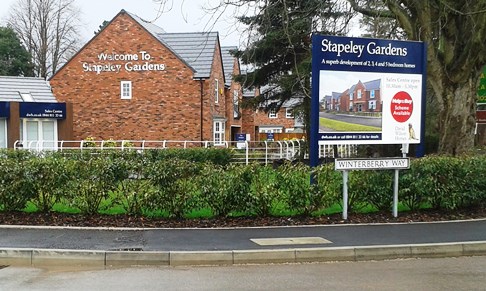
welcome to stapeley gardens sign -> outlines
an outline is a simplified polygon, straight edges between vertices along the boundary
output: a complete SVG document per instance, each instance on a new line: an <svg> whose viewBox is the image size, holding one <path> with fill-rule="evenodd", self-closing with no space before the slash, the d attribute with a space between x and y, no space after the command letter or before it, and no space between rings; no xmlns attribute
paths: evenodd
<svg viewBox="0 0 486 291"><path fill-rule="evenodd" d="M159 63L152 63L150 62L153 58L147 51L141 51L134 54L126 53L122 54L116 53L101 53L97 55L98 61L94 63L82 62L83 72L95 72L96 74L100 74L104 72L111 72L118 73L124 70L128 72L147 71L164 71L166 67L165 64Z"/></svg>

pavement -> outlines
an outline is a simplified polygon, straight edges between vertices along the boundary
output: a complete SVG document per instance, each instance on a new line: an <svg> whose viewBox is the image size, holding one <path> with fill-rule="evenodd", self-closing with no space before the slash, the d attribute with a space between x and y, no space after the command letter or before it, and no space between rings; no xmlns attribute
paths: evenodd
<svg viewBox="0 0 486 291"><path fill-rule="evenodd" d="M341 261L381 260L410 258L473 256L486 254L486 219L425 223L351 224L337 225L271 227L187 229L165 228L88 228L66 227L0 226L0 265L27 266L84 266L105 268L109 267L143 265L225 265Z"/></svg>

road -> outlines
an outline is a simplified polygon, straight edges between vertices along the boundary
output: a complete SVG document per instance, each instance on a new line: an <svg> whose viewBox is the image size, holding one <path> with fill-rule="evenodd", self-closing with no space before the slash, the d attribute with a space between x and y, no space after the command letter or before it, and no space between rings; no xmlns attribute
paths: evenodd
<svg viewBox="0 0 486 291"><path fill-rule="evenodd" d="M415 290L484 290L486 285L486 257L461 257L459 258L427 259L417 259L381 261L270 265L246 265L226 267L136 267L124 269L88 270L67 270L6 267L0 270L0 287L1 291L20 290L101 290L105 291L118 290Z"/></svg>
<svg viewBox="0 0 486 291"><path fill-rule="evenodd" d="M381 128L382 124L382 119L378 117L367 117L350 115L342 114L333 114L324 112L320 112L319 115L321 117L343 122L363 125L377 127Z"/></svg>

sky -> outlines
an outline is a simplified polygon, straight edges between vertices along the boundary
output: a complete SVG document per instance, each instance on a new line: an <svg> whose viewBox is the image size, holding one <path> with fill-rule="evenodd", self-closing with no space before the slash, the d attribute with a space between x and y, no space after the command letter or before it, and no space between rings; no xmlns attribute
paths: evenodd
<svg viewBox="0 0 486 291"><path fill-rule="evenodd" d="M218 4L221 0L172 0L173 4L165 7L164 12L157 18L159 5L152 0L75 0L75 4L81 9L81 38L84 44L92 38L104 20L111 20L123 9L140 17L146 20L151 21L155 20L154 23L168 32L187 32L218 31L221 44L225 46L237 46L241 47L244 41L240 38L242 28L239 28L234 17L234 10L227 10L217 21L201 7L213 7ZM3 26L11 6L19 0L1 0L2 4L0 7L0 22Z"/></svg>

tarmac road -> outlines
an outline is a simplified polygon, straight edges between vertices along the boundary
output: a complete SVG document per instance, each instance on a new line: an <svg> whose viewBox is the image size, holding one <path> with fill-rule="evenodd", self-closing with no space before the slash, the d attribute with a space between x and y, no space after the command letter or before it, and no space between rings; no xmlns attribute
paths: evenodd
<svg viewBox="0 0 486 291"><path fill-rule="evenodd" d="M129 229L107 228L37 227L0 226L0 265L9 265L80 264L109 265L156 264L163 265L224 264L327 261L434 257L474 255L486 255L486 220L470 220L465 221L430 223L418 223L303 226L289 227L197 229Z"/></svg>
<svg viewBox="0 0 486 291"><path fill-rule="evenodd" d="M352 115L344 114L333 114L324 112L320 112L319 115L321 117L353 124L357 124L376 127L381 128L382 124L382 118L380 117L369 117Z"/></svg>

